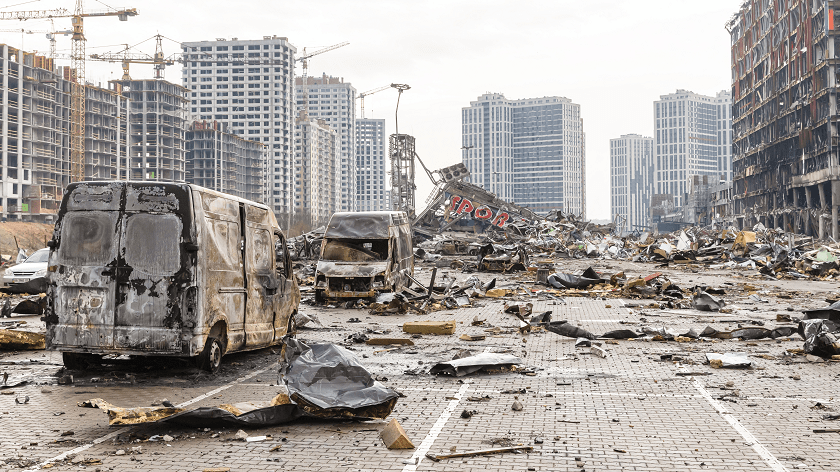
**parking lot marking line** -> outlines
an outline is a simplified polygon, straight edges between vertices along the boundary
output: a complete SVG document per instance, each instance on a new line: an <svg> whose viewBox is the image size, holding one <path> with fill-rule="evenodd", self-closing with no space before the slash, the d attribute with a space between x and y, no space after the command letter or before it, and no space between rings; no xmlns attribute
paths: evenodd
<svg viewBox="0 0 840 472"><path fill-rule="evenodd" d="M770 467L774 472L788 472L786 468L753 436L745 426L744 426L730 413L726 409L723 405L712 397L709 392L705 389L700 381L694 380L694 386L707 401L752 447L756 452Z"/></svg>
<svg viewBox="0 0 840 472"><path fill-rule="evenodd" d="M410 459L414 461L414 464L409 464L404 467L402 472L416 472L417 468L435 441L442 431L445 425L469 388L471 384L465 383L454 396L455 400L450 400L448 406L441 414L425 438Z"/></svg>
<svg viewBox="0 0 840 472"><path fill-rule="evenodd" d="M91 443L74 448L50 459L44 461L27 470L39 470L48 464L64 460L69 456L78 454L92 447L115 437L131 428L126 428L118 431L114 431L92 441ZM235 385L245 381L269 370L275 367L276 363L274 363L263 369L253 372L209 392L177 405L178 408L182 408L217 394Z"/></svg>

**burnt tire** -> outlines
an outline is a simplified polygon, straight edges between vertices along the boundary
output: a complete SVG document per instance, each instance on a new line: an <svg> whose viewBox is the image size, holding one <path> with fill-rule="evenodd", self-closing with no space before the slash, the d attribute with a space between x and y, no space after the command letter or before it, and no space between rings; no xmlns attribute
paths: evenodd
<svg viewBox="0 0 840 472"><path fill-rule="evenodd" d="M201 354L197 358L197 365L200 369L210 373L216 373L220 367L223 354L223 350L221 342L217 337L208 337L205 347Z"/></svg>
<svg viewBox="0 0 840 472"><path fill-rule="evenodd" d="M63 363L66 368L72 370L86 370L90 365L101 361L101 356L90 354L79 353L63 352L62 357Z"/></svg>
<svg viewBox="0 0 840 472"><path fill-rule="evenodd" d="M316 304L323 304L325 301L324 290L315 290L315 294L314 299Z"/></svg>

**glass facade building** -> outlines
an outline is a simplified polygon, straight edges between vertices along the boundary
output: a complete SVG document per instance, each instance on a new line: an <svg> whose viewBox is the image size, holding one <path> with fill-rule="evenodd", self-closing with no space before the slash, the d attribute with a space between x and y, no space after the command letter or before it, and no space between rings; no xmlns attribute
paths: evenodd
<svg viewBox="0 0 840 472"><path fill-rule="evenodd" d="M579 105L564 97L550 97L516 100L508 100L502 94L486 93L462 109L462 160L471 173L470 182L495 194L500 198L529 208L542 214L555 209L578 215L585 214L584 177L584 134Z"/></svg>

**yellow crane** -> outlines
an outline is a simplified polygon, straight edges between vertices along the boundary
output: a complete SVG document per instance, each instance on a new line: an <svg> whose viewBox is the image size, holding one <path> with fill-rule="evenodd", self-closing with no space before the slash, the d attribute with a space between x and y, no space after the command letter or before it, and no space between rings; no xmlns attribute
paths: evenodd
<svg viewBox="0 0 840 472"><path fill-rule="evenodd" d="M392 88L392 85L384 85L386 86L379 87L359 94L361 111L361 119L364 119L364 109L365 111L364 102L365 97L384 90Z"/></svg>
<svg viewBox="0 0 840 472"><path fill-rule="evenodd" d="M349 45L349 42L343 42L319 50L311 53L307 54L306 47L304 47L302 56L295 59L296 62L302 62L302 91L304 106L301 110L301 119L308 119L308 95L307 91L308 73L308 62L311 57L348 45Z"/></svg>
<svg viewBox="0 0 840 472"><path fill-rule="evenodd" d="M69 79L74 82L71 91L71 133L70 182L84 180L84 163L85 101L85 57L86 41L83 24L84 18L93 17L117 16L120 21L125 21L130 17L139 14L135 8L123 8L115 10L95 11L84 12L83 0L76 0L75 8L72 13L66 9L0 12L0 20L19 20L63 18L71 17L73 30L72 35L71 66L73 74Z"/></svg>

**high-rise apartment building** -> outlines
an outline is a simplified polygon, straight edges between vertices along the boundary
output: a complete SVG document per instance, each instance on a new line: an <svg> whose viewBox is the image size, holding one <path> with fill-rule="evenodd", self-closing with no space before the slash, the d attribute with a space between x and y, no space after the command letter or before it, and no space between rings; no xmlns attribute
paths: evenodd
<svg viewBox="0 0 840 472"><path fill-rule="evenodd" d="M266 203L273 208L281 225L289 224L294 201L293 159L294 109L294 68L296 49L285 37L265 36L257 40L222 39L183 43L183 52L187 59L183 72L183 85L188 88L191 101L190 113L195 119L222 121L235 133L246 139L262 142L267 147L267 159L264 165L266 180Z"/></svg>
<svg viewBox="0 0 840 472"><path fill-rule="evenodd" d="M503 94L486 93L462 109L462 161L471 172L469 181L495 194L500 198L529 208L542 214L554 209L579 215L583 214L585 207L584 182L584 140L580 106L563 97L549 97L515 100L507 100Z"/></svg>
<svg viewBox="0 0 840 472"><path fill-rule="evenodd" d="M341 157L340 148L340 134L324 120L311 118L307 120L298 118L295 130L295 164L294 173L296 185L295 204L295 218L310 224L314 228L328 223L329 219L336 210L336 195L340 193L336 177Z"/></svg>
<svg viewBox="0 0 840 472"><path fill-rule="evenodd" d="M641 231L651 226L650 215L650 209L653 186L654 165L653 156L653 138L634 134L629 134L610 140L610 179L611 211L612 221L625 232Z"/></svg>
<svg viewBox="0 0 840 472"><path fill-rule="evenodd" d="M264 196L264 180L262 164L266 145L257 141L250 141L228 132L222 123L215 122L192 122L186 135L187 152L186 165L186 181L207 188L261 203Z"/></svg>
<svg viewBox="0 0 840 472"><path fill-rule="evenodd" d="M349 83L345 83L342 78L323 75L319 77L308 77L305 89L302 76L294 80L297 91L297 113L306 112L304 119L315 118L321 120L338 132L340 160L336 168L336 183L338 191L336 195L336 211L354 211L357 196L356 185L355 105L356 89ZM304 103L308 96L308 104Z"/></svg>
<svg viewBox="0 0 840 472"><path fill-rule="evenodd" d="M389 163L387 157L388 142L386 138L385 123L384 119L361 118L356 120L356 135L355 139L356 151L356 183L357 195L356 211L390 211L390 191L388 187L387 171Z"/></svg>
<svg viewBox="0 0 840 472"><path fill-rule="evenodd" d="M734 178L733 191L735 220L740 227L751 227L758 222L770 227L822 237L829 235L835 240L840 239L840 179L838 153L840 110L837 91L840 29L837 2L792 0L768 2L743 1L726 26L731 36L731 88L733 96L732 137Z"/></svg>
<svg viewBox="0 0 840 472"><path fill-rule="evenodd" d="M722 181L732 181L730 121L732 104L730 91L721 91L714 97L697 94L686 90L677 90L676 93L661 96L659 101L654 101L654 152L655 158L654 193L671 197L676 210L680 209L685 203L688 182L696 175L705 176Z"/></svg>

